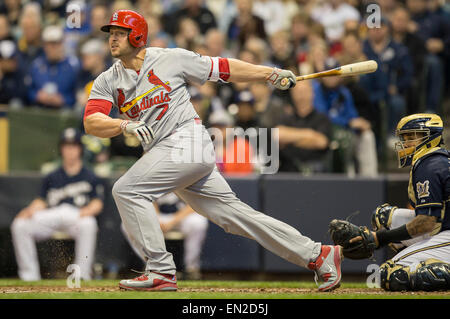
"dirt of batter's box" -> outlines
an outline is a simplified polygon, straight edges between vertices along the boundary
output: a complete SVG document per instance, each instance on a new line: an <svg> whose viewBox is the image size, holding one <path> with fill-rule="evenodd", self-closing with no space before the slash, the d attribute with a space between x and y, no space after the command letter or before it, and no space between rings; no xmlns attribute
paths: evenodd
<svg viewBox="0 0 450 319"><path fill-rule="evenodd" d="M293 294L308 294L317 293L317 289L293 288L243 288L198 287L194 288L179 288L177 292L200 293L221 293L262 294L284 294L288 293ZM71 288L64 286L54 286L50 287L40 286L22 286L18 287L0 287L0 293L4 294L33 293L57 293L80 292L84 293L89 292L115 292L120 291L119 287L93 287ZM364 289L358 288L341 288L328 293L328 294L341 295L351 294L372 295L378 295L382 294L387 295L427 295L431 294L436 295L443 295L450 296L450 291L430 292L421 291L409 292L387 292L381 289L372 289L368 288Z"/></svg>

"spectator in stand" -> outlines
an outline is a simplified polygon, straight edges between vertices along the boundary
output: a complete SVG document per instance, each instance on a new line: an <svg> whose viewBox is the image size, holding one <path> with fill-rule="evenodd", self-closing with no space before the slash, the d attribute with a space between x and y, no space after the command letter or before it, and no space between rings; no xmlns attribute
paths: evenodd
<svg viewBox="0 0 450 319"><path fill-rule="evenodd" d="M289 69L294 72L296 72L296 62L292 45L290 41L290 37L288 31L278 31L273 34L270 38L271 55L270 60L272 64L276 67L283 69Z"/></svg>
<svg viewBox="0 0 450 319"><path fill-rule="evenodd" d="M324 26L327 40L332 44L339 42L340 38L344 35L345 25L347 21L359 21L361 17L359 12L352 6L348 4L343 0L327 0L322 4L317 6L312 9L311 16L312 18L320 23Z"/></svg>
<svg viewBox="0 0 450 319"><path fill-rule="evenodd" d="M199 30L202 35L206 34L207 31L212 28L217 28L216 20L212 12L207 8L203 4L203 0L184 0L183 7L164 19L164 30L175 36L176 31L180 29L181 25L181 21L185 18L189 18L194 21L198 24Z"/></svg>
<svg viewBox="0 0 450 319"><path fill-rule="evenodd" d="M110 12L115 12L119 10L135 10L134 6L132 2L128 0L114 0L114 1L110 7Z"/></svg>
<svg viewBox="0 0 450 319"><path fill-rule="evenodd" d="M407 93L407 113L411 114L425 111L422 99L422 96L426 93L423 89L425 86L423 73L425 73L424 64L425 66L425 57L427 53L424 41L416 34L409 31L409 28L411 24L410 14L406 8L402 6L397 6L392 12L390 21L392 26L392 36L393 40L406 46L410 53L414 67L414 76L412 80L411 86Z"/></svg>
<svg viewBox="0 0 450 319"><path fill-rule="evenodd" d="M290 109L290 113L285 113L277 127L279 131L280 155L280 171L289 172L299 172L304 174L308 174L326 172L330 171L329 156L329 146L331 139L332 130L331 123L327 116L319 112L314 108L313 101L313 89L310 81L298 82L294 88L289 91L291 99L292 108Z"/></svg>
<svg viewBox="0 0 450 319"><path fill-rule="evenodd" d="M219 109L211 113L211 114L208 120L210 127L208 130L213 137L213 141L217 160L217 167L221 173L229 175L237 174L242 175L252 174L257 168L254 149L248 140L244 137L239 135L235 135L233 128L235 124L232 116L227 111Z"/></svg>
<svg viewBox="0 0 450 319"><path fill-rule="evenodd" d="M63 38L63 29L55 25L45 27L42 37L44 44L45 55L40 57L33 62L30 69L31 83L29 91L29 101L35 105L57 109L66 108L73 108L75 103L76 86L79 69L79 63L77 58L73 56L66 56L64 51Z"/></svg>
<svg viewBox="0 0 450 319"><path fill-rule="evenodd" d="M237 10L234 0L205 0L205 3L208 8L214 15L218 24L218 28L221 32L226 33L229 25L236 14Z"/></svg>
<svg viewBox="0 0 450 319"><path fill-rule="evenodd" d="M212 57L216 57L218 56L228 58L232 57L232 53L228 51L226 47L226 41L225 34L223 33L218 29L209 29L205 36L205 44L208 51L208 55Z"/></svg>
<svg viewBox="0 0 450 319"><path fill-rule="evenodd" d="M254 36L250 36L246 41L243 48L244 49L252 52L256 58L255 63L259 64L270 65L270 60L269 62L270 55L269 50L270 52L270 47L266 41L260 38ZM242 48L239 53L239 55L242 50Z"/></svg>
<svg viewBox="0 0 450 319"><path fill-rule="evenodd" d="M326 59L329 55L329 50L327 45L324 41L320 42L318 40L315 44L311 44L309 51L305 58L304 57L298 66L299 70L299 73L303 75L306 74L323 71L325 70L325 63L324 65Z"/></svg>
<svg viewBox="0 0 450 319"><path fill-rule="evenodd" d="M255 100L250 90L246 89L239 92L235 98L235 103L237 106L237 112L235 116L235 125L245 130L249 128L258 128L258 122L257 115L254 104Z"/></svg>
<svg viewBox="0 0 450 319"><path fill-rule="evenodd" d="M20 0L6 0L1 2L0 5L0 14L5 15L6 15L7 19L9 22L10 26L14 26L18 25L21 13L22 7L22 1Z"/></svg>
<svg viewBox="0 0 450 319"><path fill-rule="evenodd" d="M221 100L217 95L217 88L214 82L206 82L205 84L199 85L192 83L188 90L191 97L191 102L193 105L195 110L202 120L204 126L208 126L208 121L210 114L217 110L223 110L224 106Z"/></svg>
<svg viewBox="0 0 450 319"><path fill-rule="evenodd" d="M438 16L440 20L444 22L447 32L447 36L444 42L444 46L445 48L442 57L444 63L445 71L444 88L443 90L445 95L444 98L450 98L450 47L448 35L450 31L450 2L446 1L434 0L427 1L427 5L429 12Z"/></svg>
<svg viewBox="0 0 450 319"><path fill-rule="evenodd" d="M268 128L276 127L280 122L282 117L285 112L286 103L283 99L273 94L273 91L271 87L266 85L266 83L259 82L255 82L250 85L250 90L254 97L254 107L258 121L257 127Z"/></svg>
<svg viewBox="0 0 450 319"><path fill-rule="evenodd" d="M268 35L271 36L275 33L288 28L289 19L287 18L287 14L286 9L282 1L278 0L254 0L253 10L253 14L261 18L264 22L264 27Z"/></svg>
<svg viewBox="0 0 450 319"><path fill-rule="evenodd" d="M360 79L365 77L367 75L361 75L359 76L346 77L342 79L344 84L350 91L353 98L356 109L359 115L363 118L368 120L371 124L378 143L379 141L379 123L378 121L379 113L373 104L370 99L369 93L360 83ZM345 35L342 39L342 51L338 58L340 64L342 65L365 61L368 60L362 50L362 42L357 33L351 32Z"/></svg>
<svg viewBox="0 0 450 319"><path fill-rule="evenodd" d="M150 46L165 47L173 48L177 46L176 45L171 36L162 29L161 21L159 16L153 14L145 17L148 25L148 39Z"/></svg>
<svg viewBox="0 0 450 319"><path fill-rule="evenodd" d="M30 104L28 97L28 93L31 82L30 71L32 62L45 54L42 45L42 19L40 6L36 3L29 3L24 6L20 18L19 23L21 31L21 35L18 41L18 47L19 51L18 55L19 59L19 68L20 76L23 81L23 85L19 86L21 99L24 104Z"/></svg>
<svg viewBox="0 0 450 319"><path fill-rule="evenodd" d="M162 15L164 11L164 6L161 0L137 0L136 2L135 0L135 5L137 12L138 12L145 17L148 22L147 17L153 15L158 17Z"/></svg>
<svg viewBox="0 0 450 319"><path fill-rule="evenodd" d="M185 18L181 18L178 24L178 30L174 38L175 43L177 47L183 48L189 50L194 51L194 47L203 40L202 39L198 25L195 20L187 17L183 17Z"/></svg>
<svg viewBox="0 0 450 319"><path fill-rule="evenodd" d="M362 176L368 176L372 177L378 175L378 165L375 136L372 130L370 122L359 116L354 104L354 101L349 89L342 85L342 77L327 77L317 81L313 81L314 97L314 107L320 112L326 114L334 126L334 136L343 132L347 131L351 134L350 141L352 141L351 146L346 154L344 162L344 171L349 174L357 173ZM325 63L325 69L331 69L339 66L338 62L332 58L328 58ZM353 164L353 158L357 160Z"/></svg>
<svg viewBox="0 0 450 319"><path fill-rule="evenodd" d="M425 58L427 87L426 102L426 111L435 112L441 112L441 104L444 82L444 66L443 61L450 56L450 23L445 15L441 14L437 11L432 12L427 9L427 1L423 0L406 0L407 7L411 14L412 22L410 26L412 32L416 33L425 43L427 54Z"/></svg>
<svg viewBox="0 0 450 319"><path fill-rule="evenodd" d="M58 23L60 19L63 19L66 15L66 5L68 1L66 0L53 1L45 0L39 0L40 4L42 5L44 21L46 21L46 23Z"/></svg>
<svg viewBox="0 0 450 319"><path fill-rule="evenodd" d="M308 39L310 32L310 28L313 22L309 15L304 12L301 12L294 16L290 28L291 42L293 46L294 54L295 52L296 63L298 64L304 61L309 50L310 46Z"/></svg>
<svg viewBox="0 0 450 319"><path fill-rule="evenodd" d="M394 41L391 37L389 21L382 16L380 28L370 28L368 31L368 36L363 45L363 51L369 60L375 60L378 64L378 69L373 73L368 74L361 78L361 85L369 92L371 101L379 110L382 103L386 105L387 115L387 119L379 119L379 123L387 120L387 128L389 133L393 135L396 124L406 113L406 104L405 97L410 87L414 72L414 67L410 56L407 47Z"/></svg>
<svg viewBox="0 0 450 319"><path fill-rule="evenodd" d="M20 90L17 89L21 86L20 74L18 71L18 51L16 43L13 37L11 36L9 22L6 15L0 14L0 104L8 104L16 99L20 98Z"/></svg>
<svg viewBox="0 0 450 319"><path fill-rule="evenodd" d="M217 83L217 94L221 101L222 101L223 105L228 106L234 103L234 100L238 93L244 90L248 90L250 86L250 83L242 82L234 82L230 84ZM257 64L258 59L255 53L249 50L244 49L239 52L238 59L253 64Z"/></svg>
<svg viewBox="0 0 450 319"><path fill-rule="evenodd" d="M107 48L102 40L98 39L90 39L82 45L80 52L81 68L77 81L77 108L83 109L87 102L93 82L98 75L107 69L108 65L106 60Z"/></svg>
<svg viewBox="0 0 450 319"><path fill-rule="evenodd" d="M397 6L399 1L393 0L378 0L377 3L380 7L380 10L383 15L384 16L389 19L391 19L391 16L394 12Z"/></svg>
<svg viewBox="0 0 450 319"><path fill-rule="evenodd" d="M108 24L110 15L111 15L108 7L104 4L99 2L100 3L95 3L91 6L90 10L89 23L91 27L90 30L90 37L95 38L102 39L106 41L108 37L108 34L100 30L102 26Z"/></svg>
<svg viewBox="0 0 450 319"><path fill-rule="evenodd" d="M242 47L247 40L250 36L255 36L264 40L266 40L266 33L264 25L264 21L260 18L253 14L253 0L235 0L235 4L237 8L237 15L233 19L230 24L228 28L227 34L229 39L237 44L238 48Z"/></svg>
<svg viewBox="0 0 450 319"><path fill-rule="evenodd" d="M66 10L67 14L65 27L64 30L64 42L65 50L67 55L76 55L80 44L84 40L88 37L91 32L91 28L87 5L83 0L71 0L67 3ZM75 19L70 19L74 9L79 11L79 18ZM76 25L72 25L72 23L76 23Z"/></svg>

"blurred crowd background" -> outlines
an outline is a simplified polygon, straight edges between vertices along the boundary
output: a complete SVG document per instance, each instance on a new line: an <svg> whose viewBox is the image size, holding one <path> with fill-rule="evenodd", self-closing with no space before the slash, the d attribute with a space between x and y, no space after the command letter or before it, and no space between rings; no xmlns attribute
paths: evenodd
<svg viewBox="0 0 450 319"><path fill-rule="evenodd" d="M437 0L374 1L338 0L143 0L128 1L3 0L0 4L0 103L12 110L31 108L57 110L63 114L69 112L78 117L81 130L83 111L94 79L115 62L109 54L107 34L100 31L100 27L108 22L112 12L121 9L134 9L146 18L149 28L148 46L173 48L180 47L206 55L240 59L247 62L292 70L296 74L306 74L370 59L377 60L379 67L376 72L358 77L334 78L299 83L293 90L277 91L265 83L207 83L201 86L192 83L189 88L194 106L207 127L214 127L226 132L225 128L279 128L280 171L308 174L323 173L340 173L374 176L389 169L389 159L393 153L395 123L404 115L419 112L438 113L446 122L449 109L450 57L450 4ZM99 175L111 174L110 159L122 156L140 157L142 150L133 137L121 136L108 140L85 138L88 160L99 167ZM242 149L247 154L244 164L225 160L217 163L222 172L248 174L262 171L258 158L258 146L245 133L242 138L234 137L230 143L222 143L216 154L224 159L236 149ZM79 27L73 27L74 20L73 11L80 9Z"/></svg>

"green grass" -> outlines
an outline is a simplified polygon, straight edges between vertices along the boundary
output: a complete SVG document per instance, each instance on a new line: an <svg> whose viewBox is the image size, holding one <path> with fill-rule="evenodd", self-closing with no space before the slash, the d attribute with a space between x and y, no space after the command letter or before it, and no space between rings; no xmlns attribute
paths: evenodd
<svg viewBox="0 0 450 319"><path fill-rule="evenodd" d="M0 279L0 299L123 299L390 299L394 298L411 299L450 299L450 292L442 293L414 293L410 292L400 293L386 293L378 289L367 290L365 283L342 283L341 288L331 293L321 293L317 292L315 284L310 282L302 282L286 281L282 282L232 281L179 281L178 287L181 289L177 292L144 292L122 291L117 289L118 280L98 280L81 283L81 289L67 289L65 280L44 280L37 282L25 282L13 279ZM281 288L280 292L273 291ZM44 291L35 291L40 288ZM88 291L94 289L100 291ZM231 289L234 291L226 291Z"/></svg>

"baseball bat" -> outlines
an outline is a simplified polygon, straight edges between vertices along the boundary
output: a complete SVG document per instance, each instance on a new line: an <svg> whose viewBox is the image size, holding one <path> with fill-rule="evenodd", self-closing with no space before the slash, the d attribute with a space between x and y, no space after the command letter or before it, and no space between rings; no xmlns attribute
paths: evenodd
<svg viewBox="0 0 450 319"><path fill-rule="evenodd" d="M296 77L296 81L300 81L318 78L333 76L352 76L362 74L371 73L376 71L378 67L377 62L373 60L366 61L350 64L344 65L333 69L322 71L323 72L314 73ZM281 79L281 83L284 87L287 83L287 81L292 81L287 78Z"/></svg>

